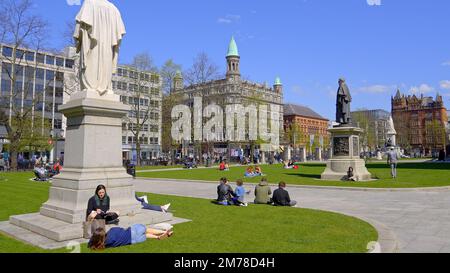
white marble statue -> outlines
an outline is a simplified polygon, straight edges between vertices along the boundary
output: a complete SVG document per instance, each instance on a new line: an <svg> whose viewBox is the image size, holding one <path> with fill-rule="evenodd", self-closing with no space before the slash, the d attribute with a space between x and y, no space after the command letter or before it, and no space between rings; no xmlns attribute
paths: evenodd
<svg viewBox="0 0 450 273"><path fill-rule="evenodd" d="M392 116L391 116L388 122L387 126L387 130L386 134L388 138L387 146L396 146L396 136L397 132L396 132Z"/></svg>
<svg viewBox="0 0 450 273"><path fill-rule="evenodd" d="M76 42L77 52L80 53L80 80L81 90L90 92L92 91L97 92L102 96L106 94L113 94L112 87L112 74L116 71L117 67L119 49L121 41L126 32L119 10L111 3L107 0L85 0L82 7L76 18L76 27L74 37Z"/></svg>
<svg viewBox="0 0 450 273"><path fill-rule="evenodd" d="M390 116L390 118L388 122L387 134L390 135L396 135L397 133L395 129L394 122L392 116Z"/></svg>

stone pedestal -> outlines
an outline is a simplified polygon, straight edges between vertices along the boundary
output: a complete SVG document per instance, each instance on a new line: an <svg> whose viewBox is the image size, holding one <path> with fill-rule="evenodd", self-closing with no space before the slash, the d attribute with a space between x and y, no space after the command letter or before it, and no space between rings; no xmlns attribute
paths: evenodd
<svg viewBox="0 0 450 273"><path fill-rule="evenodd" d="M322 149L320 148L316 148L316 158L318 161L322 161Z"/></svg>
<svg viewBox="0 0 450 273"><path fill-rule="evenodd" d="M332 151L331 158L327 163L327 167L321 177L322 180L335 180L333 181L343 180L346 178L349 167L353 167L354 174L358 181L367 181L371 180L371 175L365 166L364 160L360 159L360 148L359 141L360 135L363 131L362 129L353 127L336 127L329 130L331 134L332 146Z"/></svg>
<svg viewBox="0 0 450 273"><path fill-rule="evenodd" d="M284 156L283 159L284 161L288 161L291 160L292 156L292 150L290 149L293 149L289 146L285 146Z"/></svg>
<svg viewBox="0 0 450 273"><path fill-rule="evenodd" d="M65 164L63 172L54 178L50 189L49 200L41 206L40 213L27 216L14 216L10 217L10 223L59 242L61 241L79 239L82 235L82 223L85 219L88 200L95 194L96 187L101 184L105 185L111 200L111 211L117 211L131 223L135 220L142 224L153 224L155 220L162 221L171 221L172 215L155 212L143 211L139 203L135 198L135 192L133 184L133 178L127 174L125 169L122 165L122 118L129 112L129 107L121 103L117 95L110 95L100 98L97 92L85 92L76 93L70 101L59 109L67 118L67 126L65 148Z"/></svg>
<svg viewBox="0 0 450 273"><path fill-rule="evenodd" d="M306 147L302 147L304 148L301 148L301 162L306 162L307 160L307 156Z"/></svg>
<svg viewBox="0 0 450 273"><path fill-rule="evenodd" d="M266 164L266 152L261 152L261 156L260 160L261 164Z"/></svg>

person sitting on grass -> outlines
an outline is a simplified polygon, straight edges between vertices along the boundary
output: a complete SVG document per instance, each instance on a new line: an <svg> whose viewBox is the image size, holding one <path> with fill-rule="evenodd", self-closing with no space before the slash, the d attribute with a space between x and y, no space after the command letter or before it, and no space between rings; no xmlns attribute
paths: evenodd
<svg viewBox="0 0 450 273"><path fill-rule="evenodd" d="M357 179L354 174L354 171L352 167L349 167L347 174L346 180L349 181L357 181Z"/></svg>
<svg viewBox="0 0 450 273"><path fill-rule="evenodd" d="M141 204L143 209L150 210L152 210L167 213L169 208L171 205L170 203L163 206L158 206L149 204L147 196L137 197L139 196L135 195L136 200L138 200Z"/></svg>
<svg viewBox="0 0 450 273"><path fill-rule="evenodd" d="M235 192L235 197L232 198L233 201L235 205L242 206L248 206L248 205L245 201L245 196L246 192L244 187L243 186L243 181L240 179L239 178L236 182L237 186Z"/></svg>
<svg viewBox="0 0 450 273"><path fill-rule="evenodd" d="M271 204L273 203L271 197L270 197L272 193L270 186L269 186L266 178L262 178L261 182L255 187L255 192L254 190L255 196L254 204Z"/></svg>
<svg viewBox="0 0 450 273"><path fill-rule="evenodd" d="M234 204L233 199L233 197L237 197L233 190L231 186L228 183L228 179L224 177L222 178L221 178L219 186L217 188L217 192L218 196L217 200L217 204L226 206Z"/></svg>
<svg viewBox="0 0 450 273"><path fill-rule="evenodd" d="M219 170L222 171L229 171L229 165L224 161L222 161L219 165Z"/></svg>
<svg viewBox="0 0 450 273"><path fill-rule="evenodd" d="M34 168L34 172L37 177L38 177L40 181L47 181L49 178L45 169L41 164L37 163Z"/></svg>
<svg viewBox="0 0 450 273"><path fill-rule="evenodd" d="M293 169L295 166L292 160L290 160L284 163L284 168L287 169Z"/></svg>
<svg viewBox="0 0 450 273"><path fill-rule="evenodd" d="M253 167L251 166L249 167L248 167L244 176L247 177L254 177L255 175L254 170L253 172Z"/></svg>
<svg viewBox="0 0 450 273"><path fill-rule="evenodd" d="M140 224L136 224L126 229L115 227L106 232L104 228L99 228L95 231L88 244L88 247L92 250L103 250L109 248L132 245L145 242L148 239L155 239L160 240L165 239L173 235L173 230L168 230L166 231L148 228L144 225Z"/></svg>
<svg viewBox="0 0 450 273"><path fill-rule="evenodd" d="M60 173L62 170L63 169L60 163L60 161L58 158L53 166L53 170L52 170L55 175L61 174Z"/></svg>
<svg viewBox="0 0 450 273"><path fill-rule="evenodd" d="M256 166L255 169L255 176L263 176L262 170L260 166Z"/></svg>
<svg viewBox="0 0 450 273"><path fill-rule="evenodd" d="M290 199L289 193L285 190L286 186L286 183L282 181L282 182L279 183L279 188L273 192L273 200L274 206L289 206L293 207L296 206L297 202Z"/></svg>

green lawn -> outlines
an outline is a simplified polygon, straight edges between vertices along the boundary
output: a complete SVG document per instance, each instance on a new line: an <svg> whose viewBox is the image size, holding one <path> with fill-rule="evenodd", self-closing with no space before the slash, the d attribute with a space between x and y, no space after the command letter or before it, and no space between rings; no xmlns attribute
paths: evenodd
<svg viewBox="0 0 450 273"><path fill-rule="evenodd" d="M140 166L136 167L137 172L138 171L147 170L153 170L166 169L183 168L183 166L181 165L170 165L168 166Z"/></svg>
<svg viewBox="0 0 450 273"><path fill-rule="evenodd" d="M385 162L379 163L369 163L367 166L373 177L379 180L367 182L320 181L320 176L325 168L325 164L301 164L298 170L289 170L283 169L281 165L268 165L262 166L263 172L270 183L276 184L282 180L289 184L300 185L329 186L358 187L383 188L404 188L427 187L450 186L450 164L442 163L415 163L401 162L398 166L398 179L391 179L390 168ZM262 178L244 178L244 174L247 167L231 167L230 171L226 172L221 172L216 169L201 169L185 170L165 172L138 173L138 177L156 178L188 179L210 181L218 181L221 177L226 176L229 180L244 179L245 182L252 183L256 183Z"/></svg>
<svg viewBox="0 0 450 273"><path fill-rule="evenodd" d="M358 219L333 213L303 209L289 208L279 208L268 206L230 207L222 207L211 204L211 200L156 195L150 194L149 199L156 204L171 202L176 216L193 220L192 222L176 225L174 236L168 240L160 241L149 240L142 244L108 250L104 252L163 253L282 253L340 252L367 252L366 246L368 242L377 240L377 233L375 229L365 222ZM33 175L29 173L0 173L0 221L6 221L12 215L37 212L42 203L46 201L48 196L49 184L28 181ZM53 251L45 251L22 243L13 239L0 235L0 253L26 253L69 252L65 248ZM91 252L84 245L81 252Z"/></svg>

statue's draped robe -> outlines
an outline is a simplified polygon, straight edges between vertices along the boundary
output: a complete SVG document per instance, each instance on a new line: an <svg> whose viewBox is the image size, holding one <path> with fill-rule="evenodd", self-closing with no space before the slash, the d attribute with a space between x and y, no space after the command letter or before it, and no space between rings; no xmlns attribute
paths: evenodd
<svg viewBox="0 0 450 273"><path fill-rule="evenodd" d="M76 18L76 27L74 37L77 44L77 50L80 54L80 80L81 90L96 91L101 95L108 93L112 93L112 74L116 72L118 59L118 54L121 41L126 32L120 13L117 8L106 0L86 0Z"/></svg>
<svg viewBox="0 0 450 273"><path fill-rule="evenodd" d="M352 100L348 86L344 83L342 83L339 88L338 90L337 99L336 122L343 124L347 124L350 123L351 119L350 114L351 116L350 104Z"/></svg>

